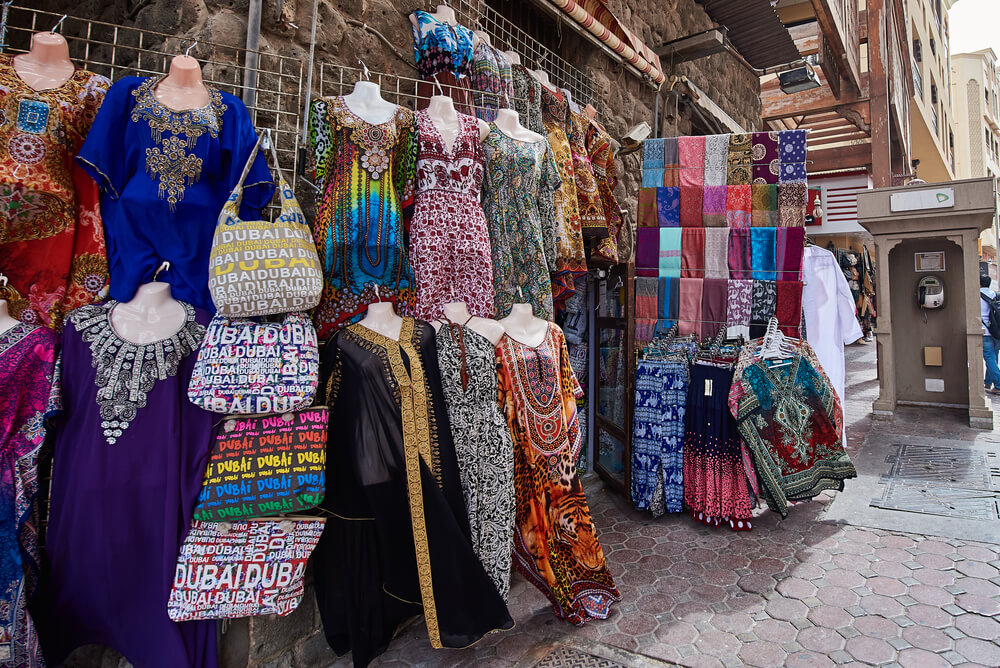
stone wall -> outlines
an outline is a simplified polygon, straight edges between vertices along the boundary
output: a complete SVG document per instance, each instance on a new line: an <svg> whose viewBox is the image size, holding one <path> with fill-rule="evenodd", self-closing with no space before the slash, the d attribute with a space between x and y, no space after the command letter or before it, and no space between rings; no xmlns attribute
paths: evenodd
<svg viewBox="0 0 1000 668"><path fill-rule="evenodd" d="M356 66L359 58L374 70L415 78L408 13L428 5L418 0L319 0L319 18L316 36L315 62ZM208 42L245 47L248 0L46 0L46 9ZM334 658L323 637L315 601L310 588L300 608L286 618L270 617L229 622L222 637L222 667L231 668L246 666L302 667L328 665ZM655 92L568 28L562 31L561 56L592 77L598 97L593 103L613 137L621 137L628 128L643 120L653 125ZM687 76L747 129L760 127L759 79L727 53L673 66L664 62L665 75ZM651 47L672 39L708 29L714 25L695 0L607 0L613 12ZM312 0L264 0L261 49L308 61ZM642 158L636 152L620 161L621 181L617 194L634 211ZM119 667L126 664L112 652L90 647L67 665ZM688 134L693 130L690 112L682 109L679 115L660 131L664 136Z"/></svg>

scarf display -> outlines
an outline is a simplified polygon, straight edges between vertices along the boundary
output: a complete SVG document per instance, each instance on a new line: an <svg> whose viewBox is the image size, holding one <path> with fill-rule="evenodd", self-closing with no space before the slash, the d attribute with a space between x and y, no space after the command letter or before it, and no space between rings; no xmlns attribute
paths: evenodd
<svg viewBox="0 0 1000 668"><path fill-rule="evenodd" d="M714 334L724 326L730 337L761 335L771 317L777 317L781 328L790 335L799 333L801 314L801 273L807 196L807 133L802 130L789 130L651 139L643 142L636 245L636 319L642 322L642 336L654 336L678 322L681 333Z"/></svg>

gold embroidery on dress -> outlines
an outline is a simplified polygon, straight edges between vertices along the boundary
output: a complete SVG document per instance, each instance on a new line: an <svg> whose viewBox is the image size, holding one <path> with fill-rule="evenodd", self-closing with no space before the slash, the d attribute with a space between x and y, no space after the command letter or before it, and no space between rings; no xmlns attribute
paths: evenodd
<svg viewBox="0 0 1000 668"><path fill-rule="evenodd" d="M399 341L394 341L358 323L348 326L347 330L362 341L364 347L387 363L394 383L398 389L408 494L419 584L427 629L432 648L439 649L443 647L434 597L430 555L420 469L420 458L433 471L432 464L428 410L429 398L424 378L423 366L414 344L415 320L406 316L402 323ZM400 352L406 352L410 369L408 373Z"/></svg>
<svg viewBox="0 0 1000 668"><path fill-rule="evenodd" d="M213 140L220 136L223 117L227 109L218 90L208 88L210 103L201 108L177 112L171 110L156 99L153 91L163 77L148 78L131 93L137 100L130 117L132 122L145 121L150 130L152 139L160 146L146 149L146 172L159 180L158 197L167 200L171 212L175 211L176 204L183 199L186 187L195 184L200 177L204 160L187 151L195 149L201 137L207 133Z"/></svg>

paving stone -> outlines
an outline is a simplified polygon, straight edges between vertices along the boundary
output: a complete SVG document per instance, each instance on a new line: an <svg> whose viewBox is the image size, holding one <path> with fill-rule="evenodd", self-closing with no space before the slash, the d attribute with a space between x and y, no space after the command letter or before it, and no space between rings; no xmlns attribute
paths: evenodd
<svg viewBox="0 0 1000 668"><path fill-rule="evenodd" d="M958 639L966 636L967 635L957 628L952 627L948 627L943 629L943 633L949 637L953 639ZM959 619L967 618L975 618L975 615L966 615L956 619L956 624Z"/></svg>
<svg viewBox="0 0 1000 668"><path fill-rule="evenodd" d="M874 664L884 663L892 660L895 655L895 650L887 643L884 640L862 636L848 639L846 646L846 651L859 661Z"/></svg>
<svg viewBox="0 0 1000 668"><path fill-rule="evenodd" d="M855 619L853 625L862 635L884 639L898 636L900 632L899 627L892 621L883 617L877 616L868 616Z"/></svg>
<svg viewBox="0 0 1000 668"><path fill-rule="evenodd" d="M808 611L807 606L800 601L792 599L779 598L768 602L764 610L773 618L781 620L790 621L798 619L804 619Z"/></svg>
<svg viewBox="0 0 1000 668"><path fill-rule="evenodd" d="M950 604L942 607L941 609L948 614L952 616L957 616L962 614L966 611L957 605Z"/></svg>
<svg viewBox="0 0 1000 668"><path fill-rule="evenodd" d="M782 647L776 643L763 640L744 644L738 651L738 655L747 665L763 668L768 668L775 666L783 665L786 657L786 654Z"/></svg>
<svg viewBox="0 0 1000 668"><path fill-rule="evenodd" d="M955 651L967 660L987 666L995 666L1000 665L1000 645L975 638L965 638L955 641Z"/></svg>
<svg viewBox="0 0 1000 668"><path fill-rule="evenodd" d="M895 623L902 628L906 628L914 625L914 621L905 615L903 615L892 618Z"/></svg>
<svg viewBox="0 0 1000 668"><path fill-rule="evenodd" d="M896 579L885 577L873 577L866 581L865 586L874 593L882 595L896 597L906 593L907 587Z"/></svg>
<svg viewBox="0 0 1000 668"><path fill-rule="evenodd" d="M955 569L959 572L967 576L984 579L991 579L997 577L1000 572L996 567L976 561L968 560L955 564Z"/></svg>
<svg viewBox="0 0 1000 668"><path fill-rule="evenodd" d="M911 577L899 577L900 582L907 586L911 586L919 583L919 581Z"/></svg>
<svg viewBox="0 0 1000 668"><path fill-rule="evenodd" d="M797 636L797 642L807 649L827 654L838 649L844 648L846 640L842 635L831 629L826 628L812 627L800 631Z"/></svg>
<svg viewBox="0 0 1000 668"><path fill-rule="evenodd" d="M860 601L860 597L850 589L844 587L832 586L820 587L816 595L824 604L845 608L856 604Z"/></svg>
<svg viewBox="0 0 1000 668"><path fill-rule="evenodd" d="M898 579L908 577L911 571L900 563L892 561L883 560L873 562L870 567L873 572L879 575Z"/></svg>
<svg viewBox="0 0 1000 668"><path fill-rule="evenodd" d="M717 657L721 657L734 655L739 651L741 643L734 635L718 631L708 631L700 634L694 645L698 651L707 654Z"/></svg>
<svg viewBox="0 0 1000 668"><path fill-rule="evenodd" d="M847 651L843 650L837 650L837 651L830 653L830 658L838 664L845 664L853 661L853 657Z"/></svg>
<svg viewBox="0 0 1000 668"><path fill-rule="evenodd" d="M853 638L861 635L859 631L852 626L847 626L836 629L838 633L847 639Z"/></svg>
<svg viewBox="0 0 1000 668"><path fill-rule="evenodd" d="M678 646L693 643L697 637L698 633L694 626L681 620L668 623L661 623L653 634L662 642L672 645Z"/></svg>
<svg viewBox="0 0 1000 668"><path fill-rule="evenodd" d="M777 584L776 591L785 597L799 600L814 596L817 592L817 588L813 584L807 580L795 577L788 577Z"/></svg>
<svg viewBox="0 0 1000 668"><path fill-rule="evenodd" d="M736 634L750 632L754 625L753 619L747 614L734 612L726 614L717 614L712 618L711 623L712 627L721 631Z"/></svg>
<svg viewBox="0 0 1000 668"><path fill-rule="evenodd" d="M935 668L947 668L951 665L947 660L940 656L921 649L911 648L900 651L898 658L899 664L904 667Z"/></svg>
<svg viewBox="0 0 1000 668"><path fill-rule="evenodd" d="M955 552L955 548L946 542L933 539L928 539L919 542L916 547L922 552L940 555L947 555Z"/></svg>
<svg viewBox="0 0 1000 668"><path fill-rule="evenodd" d="M936 606L943 606L954 602L954 595L945 589L940 587L935 587L928 585L914 585L906 589L907 593L920 603Z"/></svg>
<svg viewBox="0 0 1000 668"><path fill-rule="evenodd" d="M924 584L935 586L943 586L955 583L955 576L954 571L940 571L932 569L920 569L911 573L911 577Z"/></svg>
<svg viewBox="0 0 1000 668"><path fill-rule="evenodd" d="M776 585L775 579L769 575L755 573L741 577L736 584L743 590L751 593L762 594L773 591Z"/></svg>
<svg viewBox="0 0 1000 668"><path fill-rule="evenodd" d="M830 657L818 652L800 651L788 655L783 664L785 668L830 668L836 664Z"/></svg>
<svg viewBox="0 0 1000 668"><path fill-rule="evenodd" d="M867 579L876 577L879 574L870 568L865 568L858 571L859 575Z"/></svg>
<svg viewBox="0 0 1000 668"><path fill-rule="evenodd" d="M940 655L945 660L952 665L966 665L965 662L966 661L964 657L956 651L952 650L952 651L945 652ZM981 666L976 665L975 668L981 668Z"/></svg>
<svg viewBox="0 0 1000 668"><path fill-rule="evenodd" d="M927 627L918 626L914 626L903 630L902 637L913 646L926 650L934 652L942 652L953 648L953 640L945 633L940 630Z"/></svg>
<svg viewBox="0 0 1000 668"><path fill-rule="evenodd" d="M886 596L874 595L862 597L860 604L867 612L888 617L894 617L903 613L904 609L902 605L895 600Z"/></svg>
<svg viewBox="0 0 1000 668"><path fill-rule="evenodd" d="M955 620L955 625L957 630L971 637L977 638L990 641L1000 641L1000 622L995 618L969 614L971 615L962 615Z"/></svg>
<svg viewBox="0 0 1000 668"><path fill-rule="evenodd" d="M923 604L917 604L906 609L906 615L917 624L937 628L944 628L951 625L953 615L939 608L930 606Z"/></svg>
<svg viewBox="0 0 1000 668"><path fill-rule="evenodd" d="M904 639L900 637L895 636L884 639L895 649L900 650L905 649L911 647L912 645Z"/></svg>
<svg viewBox="0 0 1000 668"><path fill-rule="evenodd" d="M860 617L869 613L859 605L853 605L846 608L845 609L848 613L854 617Z"/></svg>
<svg viewBox="0 0 1000 668"><path fill-rule="evenodd" d="M756 638L777 643L791 642L795 639L798 630L788 622L769 618L756 622L752 630Z"/></svg>
<svg viewBox="0 0 1000 668"><path fill-rule="evenodd" d="M963 594L955 598L957 606L966 611L975 613L986 616L995 616L1000 614L1000 603L991 598L974 594Z"/></svg>
<svg viewBox="0 0 1000 668"><path fill-rule="evenodd" d="M987 563L997 559L997 555L994 551L978 545L963 545L957 549L957 553L964 558Z"/></svg>
<svg viewBox="0 0 1000 668"><path fill-rule="evenodd" d="M895 600L901 604L906 607L919 603L909 595L902 595L895 597Z"/></svg>

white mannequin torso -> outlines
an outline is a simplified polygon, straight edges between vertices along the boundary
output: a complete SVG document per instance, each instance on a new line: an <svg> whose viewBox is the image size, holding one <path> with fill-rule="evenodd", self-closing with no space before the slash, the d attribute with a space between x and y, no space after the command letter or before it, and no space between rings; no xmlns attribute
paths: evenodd
<svg viewBox="0 0 1000 668"><path fill-rule="evenodd" d="M518 342L529 347L538 347L543 342L548 330L549 322L535 316L531 304L513 304L510 315L498 322L503 326L506 334Z"/></svg>
<svg viewBox="0 0 1000 668"><path fill-rule="evenodd" d="M491 41L489 34L481 30L476 30L472 33L478 38L479 42L484 44L487 46L492 46Z"/></svg>
<svg viewBox="0 0 1000 668"><path fill-rule="evenodd" d="M521 125L517 112L511 109L499 109L494 123L502 132L508 136L518 140L533 143L543 141L545 137L528 129Z"/></svg>
<svg viewBox="0 0 1000 668"><path fill-rule="evenodd" d="M357 81L351 94L343 96L344 102L353 113L372 125L381 125L391 120L396 111L398 106L387 101L381 97L379 84L369 81Z"/></svg>
<svg viewBox="0 0 1000 668"><path fill-rule="evenodd" d="M454 302L443 305L444 316L452 323L466 326L488 340L495 346L501 339L505 331L503 326L497 320L471 316L465 302ZM436 320L431 323L435 330L439 331L445 323L441 320Z"/></svg>
<svg viewBox="0 0 1000 668"><path fill-rule="evenodd" d="M9 315L7 301L0 299L0 333L6 332L20 322Z"/></svg>
<svg viewBox="0 0 1000 668"><path fill-rule="evenodd" d="M521 60L519 54L513 51L504 51L503 54L513 66L514 65L521 64Z"/></svg>
<svg viewBox="0 0 1000 668"><path fill-rule="evenodd" d="M398 342L400 336L403 320L394 310L391 302L376 302L369 305L366 316L358 323L368 329Z"/></svg>
<svg viewBox="0 0 1000 668"><path fill-rule="evenodd" d="M536 80L551 91L558 92L557 87L552 84L547 73L539 68L538 70L529 70Z"/></svg>
<svg viewBox="0 0 1000 668"><path fill-rule="evenodd" d="M430 98L426 112L443 139L447 151L451 152L458 137L461 129L457 112L450 97L440 95L436 95ZM489 125L480 119L476 119L480 133L480 141L489 133Z"/></svg>
<svg viewBox="0 0 1000 668"><path fill-rule="evenodd" d="M16 73L28 86L39 92L59 88L71 79L76 69L69 56L68 44L62 35L52 32L43 32L32 35L30 52L13 57L13 66Z"/></svg>
<svg viewBox="0 0 1000 668"><path fill-rule="evenodd" d="M161 282L151 282L139 286L134 297L129 302L119 303L113 308L110 317L112 328L122 339L138 345L150 344L169 338L183 326L186 318L186 313L182 304L171 296L170 284Z"/></svg>
<svg viewBox="0 0 1000 668"><path fill-rule="evenodd" d="M573 101L572 96L569 90L564 88L558 89L564 94L567 100L570 110L575 113L581 113L581 107L577 103Z"/></svg>
<svg viewBox="0 0 1000 668"><path fill-rule="evenodd" d="M197 60L191 56L179 55L172 59L168 74L156 86L153 92L155 99L172 111L178 112L201 108L207 106L211 100L209 92L202 79L201 69Z"/></svg>

